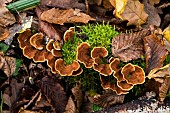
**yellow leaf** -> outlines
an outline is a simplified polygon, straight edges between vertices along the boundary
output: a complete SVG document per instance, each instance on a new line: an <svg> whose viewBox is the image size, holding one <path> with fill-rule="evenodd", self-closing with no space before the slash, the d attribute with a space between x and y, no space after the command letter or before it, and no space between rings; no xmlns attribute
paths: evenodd
<svg viewBox="0 0 170 113"><path fill-rule="evenodd" d="M163 34L165 39L169 42L170 42L170 24L168 27L164 29Z"/></svg>

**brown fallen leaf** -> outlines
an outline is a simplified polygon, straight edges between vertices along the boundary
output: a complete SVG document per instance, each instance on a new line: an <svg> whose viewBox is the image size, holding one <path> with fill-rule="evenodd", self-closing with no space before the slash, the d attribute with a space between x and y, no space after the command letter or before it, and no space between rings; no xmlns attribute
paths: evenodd
<svg viewBox="0 0 170 113"><path fill-rule="evenodd" d="M159 88L159 92L158 90L159 95L159 99L162 103L163 102L166 96L168 91L170 88L170 64L165 65L164 67L160 68L155 68L149 72L151 73L148 74L148 78L150 79L153 78L153 79L161 84Z"/></svg>
<svg viewBox="0 0 170 113"><path fill-rule="evenodd" d="M71 9L65 10L56 8L52 8L52 9L45 11L42 13L40 19L47 22L57 24L63 25L65 23L73 23L77 22L84 23L89 23L87 22L91 20L95 20L96 19L92 18L88 15L82 12L81 13L79 9Z"/></svg>
<svg viewBox="0 0 170 113"><path fill-rule="evenodd" d="M159 0L150 0L151 5L154 5L159 3L161 1Z"/></svg>
<svg viewBox="0 0 170 113"><path fill-rule="evenodd" d="M11 0L1 0L0 3L0 7L5 6L6 6L6 3L9 3L13 1Z"/></svg>
<svg viewBox="0 0 170 113"><path fill-rule="evenodd" d="M16 21L16 20L13 14L11 13L10 12L6 7L0 7L0 26L6 27L6 26L14 24Z"/></svg>
<svg viewBox="0 0 170 113"><path fill-rule="evenodd" d="M85 10L85 4L77 2L79 1L77 0L41 0L41 5L53 7L64 8L62 9L76 8L83 10Z"/></svg>
<svg viewBox="0 0 170 113"><path fill-rule="evenodd" d="M160 26L161 20L161 19L156 8L155 9L154 5L152 5L151 1L153 0L144 0L143 2L145 6L146 7L144 7L146 12L148 15L147 21L145 25L142 26L147 28L151 25L154 25L158 27Z"/></svg>
<svg viewBox="0 0 170 113"><path fill-rule="evenodd" d="M156 36L152 34L153 35L146 36L144 39L144 47L145 51L146 63L146 72L149 73L152 69L157 68L161 68L163 66L163 62L165 59L168 53L167 49L166 48L158 38L157 36L156 38Z"/></svg>
<svg viewBox="0 0 170 113"><path fill-rule="evenodd" d="M144 55L143 44L143 38L148 35L148 32L150 31L145 30L138 32L134 33L126 34L123 33L117 36L112 39L112 53L114 57L118 57L121 61L126 62L130 61L131 60L135 60L139 58L143 55Z"/></svg>
<svg viewBox="0 0 170 113"><path fill-rule="evenodd" d="M38 23L39 30L45 33L48 37L49 38L51 38L55 40L61 41L61 36L60 35L54 28L51 24L40 20L40 17L43 11L41 8L42 7L37 7L35 10L36 13L39 19L39 25Z"/></svg>
<svg viewBox="0 0 170 113"><path fill-rule="evenodd" d="M108 107L116 104L120 104L123 103L125 95L118 95L114 92L111 90L106 90L106 92L104 94L100 95L98 94L93 97L89 97L90 101L94 104L98 105L102 107Z"/></svg>
<svg viewBox="0 0 170 113"><path fill-rule="evenodd" d="M36 101L35 105L36 107L40 107L51 106L51 105L47 100L45 96L41 93L40 94L37 100Z"/></svg>
<svg viewBox="0 0 170 113"><path fill-rule="evenodd" d="M139 26L145 23L146 23L148 15L144 10L144 5L142 3L141 4L139 0L110 0L111 4L115 7L116 13L116 15L117 17L122 19L123 20L128 20L127 26L128 25L134 25Z"/></svg>
<svg viewBox="0 0 170 113"><path fill-rule="evenodd" d="M77 83L75 87L71 89L72 92L74 96L76 103L77 110L79 111L83 102L83 96L84 98L81 88L81 84L79 83Z"/></svg>
<svg viewBox="0 0 170 113"><path fill-rule="evenodd" d="M10 32L8 28L2 27L0 25L0 41L5 40L10 34Z"/></svg>
<svg viewBox="0 0 170 113"><path fill-rule="evenodd" d="M113 10L113 7L109 1L110 0L105 0L101 1L103 2L103 7L109 11Z"/></svg>
<svg viewBox="0 0 170 113"><path fill-rule="evenodd" d="M16 59L12 57L6 56L4 56L4 55L1 51L0 56L0 70L1 68L8 77L9 77L13 74L14 74L16 67Z"/></svg>
<svg viewBox="0 0 170 113"><path fill-rule="evenodd" d="M98 4L96 5L101 5L101 4L103 0L88 0L88 3L91 5Z"/></svg>
<svg viewBox="0 0 170 113"><path fill-rule="evenodd" d="M65 110L65 112L63 113L77 113L75 104L71 96L70 96L67 103Z"/></svg>
<svg viewBox="0 0 170 113"><path fill-rule="evenodd" d="M53 79L46 77L45 77L41 80L40 84L42 85L40 85L42 93L47 97L47 99L52 105L56 112L57 113L62 113L66 110L65 109L67 103L67 99L66 94L64 91L63 87Z"/></svg>

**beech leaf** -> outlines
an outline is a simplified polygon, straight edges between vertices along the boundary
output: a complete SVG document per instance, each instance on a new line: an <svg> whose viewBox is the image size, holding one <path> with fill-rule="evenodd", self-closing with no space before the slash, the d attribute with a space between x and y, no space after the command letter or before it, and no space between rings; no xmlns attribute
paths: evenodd
<svg viewBox="0 0 170 113"><path fill-rule="evenodd" d="M79 9L71 9L65 10L56 8L52 8L52 9L45 11L42 13L40 19L44 21L46 21L50 23L58 24L63 25L65 23L73 23L77 22L84 23L88 23L88 21L92 20L96 20L92 18L88 15L82 12L81 13Z"/></svg>
<svg viewBox="0 0 170 113"><path fill-rule="evenodd" d="M121 61L126 62L130 61L131 60L135 60L139 58L143 55L144 55L143 44L143 38L148 35L148 31L144 30L139 32L134 33L126 34L123 33L117 36L112 39L112 53L114 57L118 57Z"/></svg>
<svg viewBox="0 0 170 113"><path fill-rule="evenodd" d="M64 91L63 87L58 83L54 80L46 77L44 77L41 81L41 90L43 94L47 97L47 100L51 103L54 108L56 112L57 113L63 113L65 111L66 103L67 105L67 100L66 93Z"/></svg>
<svg viewBox="0 0 170 113"><path fill-rule="evenodd" d="M10 12L6 7L0 7L0 26L6 27L6 26L14 24L16 21L16 20L13 14L11 13Z"/></svg>
<svg viewBox="0 0 170 113"><path fill-rule="evenodd" d="M152 69L157 68L161 68L163 66L163 62L165 59L168 53L167 49L166 48L158 38L158 37L152 34L153 35L146 36L144 39L144 47L145 51L146 63L146 72L149 73Z"/></svg>
<svg viewBox="0 0 170 113"><path fill-rule="evenodd" d="M144 10L144 5L142 3L141 4L139 0L110 0L113 5L114 6L116 11L116 15L117 17L122 19L123 20L128 20L127 26L128 25L133 25L140 26L142 24L146 23L148 15Z"/></svg>

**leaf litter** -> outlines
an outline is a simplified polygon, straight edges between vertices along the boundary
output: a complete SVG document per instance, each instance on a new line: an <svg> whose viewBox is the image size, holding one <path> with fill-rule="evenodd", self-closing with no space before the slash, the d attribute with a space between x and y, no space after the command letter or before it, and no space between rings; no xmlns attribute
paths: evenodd
<svg viewBox="0 0 170 113"><path fill-rule="evenodd" d="M168 10L169 6L164 4L169 2L167 1L163 2L159 0L96 0L67 0L63 1L59 0L40 0L40 6L29 9L21 10L26 14L22 14L14 5L15 13L5 7L14 2L3 0L0 3L1 8L0 15L0 73L2 73L0 77L0 91L2 95L1 100L1 109L3 112L30 113L52 112L61 113L88 113L111 107L118 104L122 104L128 101L135 99L140 96L144 96L144 94L151 86L155 87L151 91L155 91L160 102L167 102L170 87L169 66L169 53L170 49L169 26L168 14L163 10ZM80 64L82 73L77 76L61 77L55 69L55 61L57 58L53 55L56 48L55 44L58 44L62 48L64 43L63 39L65 31L71 27L75 26L74 36L85 42L89 35L95 36L92 34L81 34L81 25L85 26L90 23L90 24L106 25L106 23L114 27L119 33L119 35L112 37L112 41L108 46L111 50L106 58L97 58L102 60L97 65L109 64L113 59L110 57L118 58L120 59L120 63L117 68L122 67L133 61L134 65L140 66L143 65L146 77L153 79L149 80L146 79L144 84L138 85L128 92L130 93L128 94L117 95L114 91L106 89L108 84L105 84L105 89L101 88L100 74L91 69L87 69ZM36 63L24 56L19 46L17 39L19 34L25 32L29 27L32 34L39 33L43 33L43 39L41 42L43 48L47 48L47 43L52 40L53 51L45 50L51 62L48 62L46 57L47 64L42 62ZM115 82L109 74L106 78L111 82L109 83ZM53 67L51 68L46 65L52 63ZM100 36L100 32L95 31L98 37ZM89 43L98 43L97 38L96 41ZM141 65L136 61L140 59ZM152 29L152 25L158 30ZM102 32L102 37L106 34ZM60 53L63 49L59 49ZM130 97L127 95L135 95ZM55 70L55 73L50 72ZM151 85L144 85L148 83ZM91 51L94 48L90 48Z"/></svg>

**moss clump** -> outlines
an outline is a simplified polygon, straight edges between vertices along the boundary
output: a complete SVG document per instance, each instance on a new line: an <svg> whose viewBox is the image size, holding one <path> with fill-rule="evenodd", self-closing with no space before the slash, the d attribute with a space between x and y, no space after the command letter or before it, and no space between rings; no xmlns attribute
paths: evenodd
<svg viewBox="0 0 170 113"><path fill-rule="evenodd" d="M170 63L170 52L166 57L165 62L164 60L164 65L166 65Z"/></svg>
<svg viewBox="0 0 170 113"><path fill-rule="evenodd" d="M82 40L81 39L76 37L76 35L74 35L73 39L68 41L63 44L62 50L62 54L63 58L66 63L67 64L71 64L76 58L77 48L80 43L82 43Z"/></svg>
<svg viewBox="0 0 170 113"><path fill-rule="evenodd" d="M111 41L113 37L119 34L116 30L115 32L115 28L110 25L109 24L109 23L106 24L102 23L104 24L100 24L96 23L98 24L90 24L82 26L79 26L81 30L81 32L80 32L82 35L86 35L87 37L87 38L86 42L90 44L91 48L98 47L105 47L109 52L110 54L111 52Z"/></svg>

